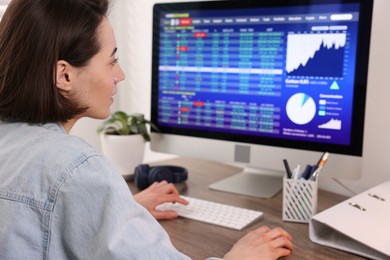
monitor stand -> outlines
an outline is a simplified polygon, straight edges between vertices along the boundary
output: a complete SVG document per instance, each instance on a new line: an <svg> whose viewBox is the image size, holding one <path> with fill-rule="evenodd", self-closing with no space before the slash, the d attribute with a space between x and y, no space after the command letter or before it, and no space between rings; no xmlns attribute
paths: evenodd
<svg viewBox="0 0 390 260"><path fill-rule="evenodd" d="M274 196L282 189L283 183L283 172L281 171L264 170L249 168L245 168L242 172L209 185L209 188L213 190L223 191L237 194L244 195L252 196L262 198L270 198Z"/></svg>

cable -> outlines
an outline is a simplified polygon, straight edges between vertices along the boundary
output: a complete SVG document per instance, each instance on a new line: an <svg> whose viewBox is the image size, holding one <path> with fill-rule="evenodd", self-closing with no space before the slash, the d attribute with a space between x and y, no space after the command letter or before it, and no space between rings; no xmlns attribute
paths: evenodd
<svg viewBox="0 0 390 260"><path fill-rule="evenodd" d="M357 195L357 193L352 190L344 184L339 180L335 178L332 178L332 180L333 180L345 189L354 195Z"/></svg>

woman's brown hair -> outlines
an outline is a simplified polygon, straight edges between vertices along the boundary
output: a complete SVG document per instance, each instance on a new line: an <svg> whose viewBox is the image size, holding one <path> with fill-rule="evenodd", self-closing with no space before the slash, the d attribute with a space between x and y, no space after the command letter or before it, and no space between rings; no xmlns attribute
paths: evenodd
<svg viewBox="0 0 390 260"><path fill-rule="evenodd" d="M57 61L64 60L73 66L80 67L86 66L90 60L100 49L98 30L100 24L108 9L108 0L13 0L8 7L0 23L0 120L22 121L33 123L64 122L85 111L87 107L82 107L61 95L56 86L55 78Z"/></svg>

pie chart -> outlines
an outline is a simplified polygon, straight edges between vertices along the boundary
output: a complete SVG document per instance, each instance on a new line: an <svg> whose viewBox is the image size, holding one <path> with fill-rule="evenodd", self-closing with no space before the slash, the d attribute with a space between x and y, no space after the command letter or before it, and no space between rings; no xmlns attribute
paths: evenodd
<svg viewBox="0 0 390 260"><path fill-rule="evenodd" d="M297 93L292 96L289 99L286 105L286 112L289 119L296 124L301 125L303 125L309 123L314 117L316 113L316 105L312 97L304 93Z"/></svg>

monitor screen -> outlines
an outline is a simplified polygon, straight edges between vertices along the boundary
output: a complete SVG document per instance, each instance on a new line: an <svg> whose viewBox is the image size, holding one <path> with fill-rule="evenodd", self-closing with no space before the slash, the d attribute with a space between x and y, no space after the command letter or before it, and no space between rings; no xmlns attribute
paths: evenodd
<svg viewBox="0 0 390 260"><path fill-rule="evenodd" d="M205 140L204 149L219 142L229 142L234 145L233 161L244 162L261 168L261 163L253 162L251 153L256 153L257 149L278 148L278 155L289 156L282 151L310 151L325 152L358 158L362 156L366 90L372 8L372 1L358 0L277 0L273 1L219 1L203 2L163 3L154 5L153 22L152 101L152 120L165 136L193 137L195 141ZM230 158L215 156L220 160L230 162ZM154 145L152 140L152 148L165 146L160 144ZM160 136L156 142L163 142L164 138ZM266 164L264 168L274 168Z"/></svg>

